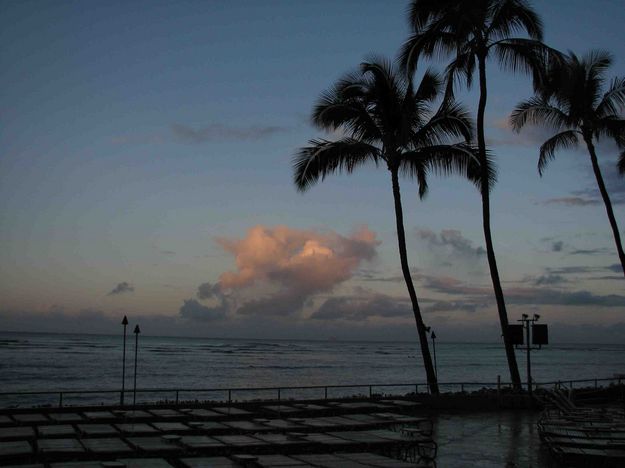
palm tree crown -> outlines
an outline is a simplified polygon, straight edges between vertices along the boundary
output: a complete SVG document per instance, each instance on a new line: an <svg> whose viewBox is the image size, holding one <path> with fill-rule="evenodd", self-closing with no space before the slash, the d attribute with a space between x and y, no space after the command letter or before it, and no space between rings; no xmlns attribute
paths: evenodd
<svg viewBox="0 0 625 468"><path fill-rule="evenodd" d="M488 261L511 378L515 388L520 389L521 382L513 346L508 329L508 320L504 297L495 256L490 223L490 186L486 169L487 152L484 125L487 96L487 83L486 64L489 59L495 58L503 68L513 71L523 71L532 73L535 88L541 81L541 64L551 58L550 49L542 44L542 22L528 3L522 0L413 0L409 12L409 20L414 32L401 49L400 60L405 72L410 75L415 71L420 57L451 56L452 60L446 68L446 97L453 98L454 84L463 80L469 88L472 84L474 72L478 70L480 95L477 113L477 139L478 157L483 171L480 188L481 193L483 226ZM525 33L527 37L513 37L519 33Z"/></svg>
<svg viewBox="0 0 625 468"><path fill-rule="evenodd" d="M593 51L580 58L571 52L561 61L548 68L543 85L535 96L517 105L510 118L513 128L518 131L527 124L537 124L547 126L558 132L541 145L539 153L538 169L541 176L547 164L555 157L556 151L577 146L581 139L586 145L596 178L606 209L623 269L625 274L625 254L621 245L620 236L607 190L604 184L596 153L595 142L606 137L614 140L621 149L625 148L625 120L622 113L625 108L625 77L614 77L604 93L606 81L605 75L612 62L610 54L604 51ZM625 170L625 150L619 156L619 168Z"/></svg>
<svg viewBox="0 0 625 468"><path fill-rule="evenodd" d="M330 174L345 171L350 173L364 164L385 164L391 175L401 267L411 301L429 387L432 393L438 393L437 379L431 359L426 333L408 263L398 173L403 173L417 179L421 198L427 191L427 175L431 172L447 173L460 172L478 184L482 177L472 147L465 143L450 143L450 139L471 139L472 127L464 108L448 100L436 112L431 109L442 85L437 75L427 71L416 90L411 82L398 73L390 63L382 59L375 59L362 64L359 71L345 76L321 96L313 111L313 122L319 129L341 131L346 136L332 141L322 139L310 140L310 145L301 149L294 158L294 183L301 192ZM489 177L494 178L493 169L488 168Z"/></svg>
<svg viewBox="0 0 625 468"><path fill-rule="evenodd" d="M471 139L472 127L468 114L460 105L452 102L444 104L435 113L431 110L441 87L441 80L435 73L427 71L417 89L396 71L392 64L382 59L375 58L368 62L362 63L359 71L346 75L331 89L323 93L313 110L312 121L318 128L328 131L339 131L345 136L336 140L316 139L309 142L310 146L301 148L294 160L295 186L303 192L319 180L323 180L328 174L344 171L350 173L359 166L372 163L377 166L383 162L390 171L398 171L417 179L421 198L427 193L427 176L429 172L444 173L466 173L476 184L479 178L473 148L465 143L449 144L450 137L467 141ZM490 167L490 178L494 181L494 170Z"/></svg>
<svg viewBox="0 0 625 468"><path fill-rule="evenodd" d="M474 72L480 63L494 56L504 68L514 71L531 72L537 85L541 80L541 65L550 50L542 42L542 21L526 1L520 0L413 0L409 12L409 21L415 31L405 43L399 55L403 68L409 72L415 70L421 57L450 56L454 57L446 70L448 94L453 94L453 83L463 78L468 87L472 86ZM526 32L528 37L511 37L515 34Z"/></svg>

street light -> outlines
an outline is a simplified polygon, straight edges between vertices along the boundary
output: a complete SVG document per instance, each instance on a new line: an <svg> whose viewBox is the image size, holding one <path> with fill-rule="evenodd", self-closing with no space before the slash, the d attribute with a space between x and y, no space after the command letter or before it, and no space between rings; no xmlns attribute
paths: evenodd
<svg viewBox="0 0 625 468"><path fill-rule="evenodd" d="M123 406L124 404L125 378L125 369L126 359L125 361L126 353L126 329L128 324L128 320L125 315L121 323L123 326L123 352L122 375L122 387L120 397L120 405Z"/></svg>
<svg viewBox="0 0 625 468"><path fill-rule="evenodd" d="M437 373L437 368L436 349L435 344L436 336L433 330L431 333L431 335L433 350L434 361L435 373L436 378L438 378Z"/></svg>
<svg viewBox="0 0 625 468"><path fill-rule="evenodd" d="M137 324L134 330L135 338L136 336L135 343L135 350L134 373L134 377L133 400L133 408L136 404L136 393L137 371L137 367L138 345L138 339L140 332L141 332L138 324Z"/></svg>
<svg viewBox="0 0 625 468"><path fill-rule="evenodd" d="M530 353L533 350L541 349L542 345L548 344L548 332L547 325L535 323L540 319L540 315L536 314L530 319L527 314L522 314L522 318L517 322L521 322L521 325L508 325L508 333L511 338L513 345L518 346L525 345L527 364L527 376L528 394L531 400L532 394L531 360ZM525 331L525 344L524 342L523 331Z"/></svg>

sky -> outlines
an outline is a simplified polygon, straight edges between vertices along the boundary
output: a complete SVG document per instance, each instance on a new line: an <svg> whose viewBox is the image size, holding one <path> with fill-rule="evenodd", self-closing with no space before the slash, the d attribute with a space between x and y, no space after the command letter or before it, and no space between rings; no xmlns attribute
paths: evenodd
<svg viewBox="0 0 625 468"><path fill-rule="evenodd" d="M0 2L0 330L115 333L124 314L147 334L263 338L415 340L414 320L399 266L390 176L375 166L353 174L332 176L301 195L292 183L291 157L311 139L325 136L309 124L310 111L319 94L373 53L393 58L409 34L405 1L155 1L7 1ZM496 252L511 321L538 312L556 341L625 341L625 288L607 218L597 191L587 154L580 149L561 152L540 178L536 168L539 145L550 136L546 129L529 128L517 136L506 123L515 104L531 95L530 79L500 71L493 63L488 70L487 140L498 164L498 182L492 194L492 224ZM420 202L414 181L402 180L408 255L425 320L442 341L499 341L500 331L484 249L479 193L468 182L453 178L431 178L429 196ZM552 47L581 54L592 49L608 49L615 57L609 76L625 76L625 11L622 0L535 0L533 4L545 25L545 42ZM621 232L625 227L625 181L615 174L616 148L606 141L597 147ZM460 90L457 97L474 113L477 103L477 92ZM444 62L428 64L439 71Z"/></svg>

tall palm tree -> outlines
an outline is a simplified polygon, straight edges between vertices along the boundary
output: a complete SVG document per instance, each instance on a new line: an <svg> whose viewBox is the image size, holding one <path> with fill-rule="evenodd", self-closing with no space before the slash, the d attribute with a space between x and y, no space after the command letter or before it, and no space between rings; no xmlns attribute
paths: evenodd
<svg viewBox="0 0 625 468"><path fill-rule="evenodd" d="M472 86L473 76L477 66L480 92L477 114L477 144L479 162L484 163L488 156L485 139L484 119L487 100L487 60L495 58L503 67L512 71L523 71L532 73L536 84L540 81L540 66L548 50L542 43L542 22L528 3L522 0L412 0L409 12L409 21L414 31L402 48L400 59L403 67L409 75L414 71L421 57L452 56L452 61L446 68L447 96L453 96L454 83L462 78L468 87ZM492 240L490 216L490 185L488 181L487 164L482 164L483 176L479 189L481 193L483 226L488 262L495 295L511 380L516 389L521 389L521 381L513 345L508 330L508 318ZM525 32L528 37L520 38L512 36L519 32Z"/></svg>
<svg viewBox="0 0 625 468"><path fill-rule="evenodd" d="M460 173L478 180L479 171L473 149L465 143L450 144L450 138L470 140L472 132L471 123L462 107L449 101L433 113L431 107L439 94L442 84L438 76L430 71L426 72L417 89L396 70L393 65L381 58L362 63L359 71L348 75L338 81L334 87L322 94L312 113L312 121L319 129L340 131L346 136L332 141L321 139L310 140L309 146L301 148L294 159L294 182L299 191L304 191L330 174L344 172L351 173L364 164L385 165L391 176L401 268L411 301L430 393L438 394L438 386L427 339L426 331L408 263L399 180L400 173L417 179L421 198L427 193L427 175L432 172L445 173Z"/></svg>
<svg viewBox="0 0 625 468"><path fill-rule="evenodd" d="M625 257L617 224L597 158L595 143L603 137L613 138L619 147L625 146L625 123L622 112L625 107L625 77L615 77L604 93L605 73L612 63L612 56L604 51L593 51L580 58L571 52L559 63L549 67L543 85L534 97L518 104L511 116L510 121L514 129L519 130L528 123L548 126L558 132L542 144L539 154L538 169L541 176L548 162L554 158L557 150L577 146L581 140L585 143L599 190L601 194L612 230L617 250L624 274L625 274ZM625 169L625 150L620 155L619 169Z"/></svg>

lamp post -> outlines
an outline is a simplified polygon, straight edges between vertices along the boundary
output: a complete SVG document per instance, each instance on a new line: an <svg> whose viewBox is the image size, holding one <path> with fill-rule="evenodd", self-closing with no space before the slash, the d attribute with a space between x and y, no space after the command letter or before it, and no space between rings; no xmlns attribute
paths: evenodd
<svg viewBox="0 0 625 468"><path fill-rule="evenodd" d="M141 332L138 323L135 327L134 332L136 338L135 339L135 349L134 372L134 377L133 400L133 408L136 404L136 393L137 371L137 367L138 345L138 339L140 332Z"/></svg>
<svg viewBox="0 0 625 468"><path fill-rule="evenodd" d="M521 322L521 325L513 325L509 326L510 330L514 330L514 327L518 327L518 332L513 333L513 344L518 345L523 345L523 331L525 331L525 345L527 365L527 376L528 394L531 400L532 395L531 359L530 354L531 350L541 349L543 344L548 344L548 336L547 325L536 325L536 322L540 319L540 315L536 314L530 319L527 314L522 314L522 318L517 322Z"/></svg>
<svg viewBox="0 0 625 468"><path fill-rule="evenodd" d="M437 368L436 349L435 344L436 336L433 330L431 333L431 335L433 350L434 363L435 371L435 375L438 379L437 372Z"/></svg>
<svg viewBox="0 0 625 468"><path fill-rule="evenodd" d="M125 369L126 359L125 361L126 353L126 331L128 323L128 319L125 315L121 323L123 326L123 352L122 375L122 385L120 397L120 406L124 406L125 379Z"/></svg>

